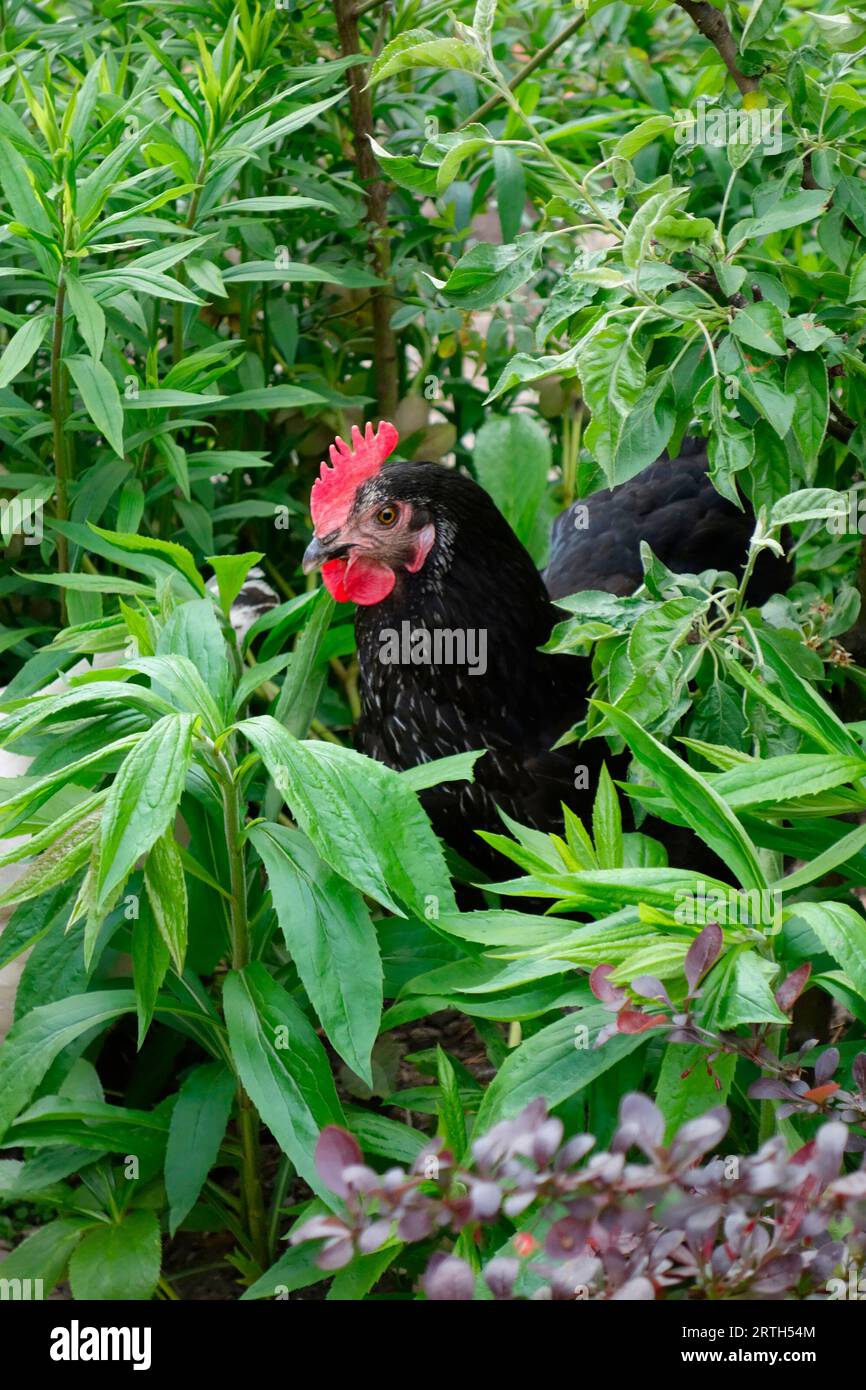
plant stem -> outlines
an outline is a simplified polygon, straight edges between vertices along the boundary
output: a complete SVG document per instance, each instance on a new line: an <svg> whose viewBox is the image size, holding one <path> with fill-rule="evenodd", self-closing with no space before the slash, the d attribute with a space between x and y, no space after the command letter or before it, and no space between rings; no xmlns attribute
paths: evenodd
<svg viewBox="0 0 866 1390"><path fill-rule="evenodd" d="M65 394L63 378L62 348L66 289L63 271L61 268L56 292L51 360L51 406L53 425L53 441L56 487L56 516L58 520L67 521L69 516L68 489L69 482L65 433ZM58 567L61 572L68 572L69 564L67 536L57 533L57 553ZM64 625L66 621L65 590L61 590L61 607Z"/></svg>
<svg viewBox="0 0 866 1390"><path fill-rule="evenodd" d="M346 78L349 92L353 145L356 169L365 194L368 226L368 244L374 273L382 283L373 290L371 297L377 403L380 417L393 420L398 400L398 364L396 336L390 322L392 313L391 260L388 220L388 186L382 178L370 144L373 127L372 103L367 83L367 69L360 64L347 69ZM342 56L347 57L361 52L356 9L351 0L332 0Z"/></svg>
<svg viewBox="0 0 866 1390"><path fill-rule="evenodd" d="M220 753L218 757L222 782L224 825L230 868L231 907L232 969L241 971L249 961L250 932L247 913L244 850L241 838L242 822L240 791L228 762ZM259 1119L251 1100L240 1083L237 1090L238 1127L242 1153L241 1182L244 1217L254 1257L262 1269L267 1268L269 1253L267 1227L262 1188Z"/></svg>
<svg viewBox="0 0 866 1390"><path fill-rule="evenodd" d="M760 1102L759 1136L758 1140L759 1146L774 1136L776 1132L776 1116L775 1103L769 1099L765 1099ZM771 1028L768 1032L765 1041L765 1047L777 1057L780 1055L780 1051L782 1036L782 1025Z"/></svg>
<svg viewBox="0 0 866 1390"><path fill-rule="evenodd" d="M687 13L703 36L716 48L724 64L742 95L758 92L760 87L759 78L742 73L737 61L738 52L736 43L724 13L706 0L675 0L679 7Z"/></svg>

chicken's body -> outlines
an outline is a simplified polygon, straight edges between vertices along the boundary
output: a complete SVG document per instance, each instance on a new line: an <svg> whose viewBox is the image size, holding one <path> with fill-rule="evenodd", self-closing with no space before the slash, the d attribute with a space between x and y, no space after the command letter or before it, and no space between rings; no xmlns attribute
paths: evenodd
<svg viewBox="0 0 866 1390"><path fill-rule="evenodd" d="M474 782L450 781L421 795L438 834L472 862L492 865L476 829L501 829L497 807L524 824L544 830L561 829L561 801L583 816L589 812L601 762L611 757L602 738L552 749L562 734L584 717L591 680L588 660L540 652L562 614L550 599L588 588L628 594L641 582L640 539L675 572L740 568L755 520L719 497L706 476L706 459L693 449L682 460L661 460L629 483L587 499L588 525L575 526L571 512L564 512L554 528L550 564L543 578L486 491L469 478L430 462L397 464L371 471L353 493L350 512L311 545L307 563L321 563L325 553L340 570L328 585L342 598L356 563L362 589L356 621L362 711L357 744L367 754L399 770L470 749L489 750L476 764ZM474 635L468 649L486 652L486 670L474 669L467 661L408 661L406 643L395 662L395 639L420 632ZM753 601L760 602L784 582L769 564L756 577ZM374 521L396 529L395 512L403 535L377 548ZM425 538L420 562L412 545Z"/></svg>
<svg viewBox="0 0 866 1390"><path fill-rule="evenodd" d="M391 594L379 604L358 608L356 623L362 714L357 737L359 749L399 770L459 752L488 749L476 766L474 782L449 782L422 794L437 832L466 857L478 860L483 848L473 830L501 826L496 807L527 824L550 829L561 816L560 803L574 788L576 749L550 750L582 712L589 680L589 663L583 659L556 657L539 652L559 616L536 568L487 493L471 480L431 464L398 464L387 470L388 482L403 496L420 493L430 499L440 540L418 574L401 574ZM402 634L404 622L413 631L458 633L486 656L486 671L463 664L393 664L386 660L390 633Z"/></svg>

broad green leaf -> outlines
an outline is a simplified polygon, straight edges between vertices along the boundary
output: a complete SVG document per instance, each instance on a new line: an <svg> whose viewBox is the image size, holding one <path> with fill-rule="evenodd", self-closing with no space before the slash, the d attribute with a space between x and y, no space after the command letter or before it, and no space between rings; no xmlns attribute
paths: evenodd
<svg viewBox="0 0 866 1390"><path fill-rule="evenodd" d="M47 1298L64 1276L70 1257L81 1239L88 1223L83 1218L67 1217L49 1222L27 1237L4 1258L2 1279L42 1280L42 1296Z"/></svg>
<svg viewBox="0 0 866 1390"><path fill-rule="evenodd" d="M231 1050L241 1081L262 1119L304 1180L331 1206L336 1198L323 1184L314 1165L315 1148L321 1129L328 1124L345 1124L326 1053L313 1028L289 994L268 973L261 964L252 964L225 977L223 998Z"/></svg>
<svg viewBox="0 0 866 1390"><path fill-rule="evenodd" d="M350 749L322 741L299 742L269 715L240 722L237 728L261 756L298 823L327 863L357 888L399 915L403 915L398 898L423 917L432 897L441 913L455 910L454 898L441 848L414 793L394 771Z"/></svg>
<svg viewBox="0 0 866 1390"><path fill-rule="evenodd" d="M665 1048L656 1088L655 1099L665 1118L666 1126L665 1138L668 1144L683 1125L699 1117L714 1107L725 1104L733 1081L737 1058L734 1054L719 1053L711 1058L708 1049L700 1044L688 1045L669 1043Z"/></svg>
<svg viewBox="0 0 866 1390"><path fill-rule="evenodd" d="M123 763L113 782L103 810L96 885L97 907L110 901L113 893L121 888L138 860L173 823L177 806L183 791L192 754L192 740L195 717L187 714L171 714L158 721L138 742Z"/></svg>
<svg viewBox="0 0 866 1390"><path fill-rule="evenodd" d="M837 902L796 903L796 916L807 923L824 948L844 970L861 999L866 1000L866 920L853 907Z"/></svg>
<svg viewBox="0 0 866 1390"><path fill-rule="evenodd" d="M5 387L27 366L41 345L49 327L50 320L47 315L43 314L25 320L24 324L14 333L0 357L0 388Z"/></svg>
<svg viewBox="0 0 866 1390"><path fill-rule="evenodd" d="M592 419L585 436L586 443L612 483L616 455L627 418L642 394L646 379L645 362L632 337L627 325L620 321L612 321L588 337L577 353L577 367L585 399L592 412Z"/></svg>
<svg viewBox="0 0 866 1390"><path fill-rule="evenodd" d="M642 149L673 128L673 118L666 114L659 114L646 119L619 138L613 149L613 155L629 160Z"/></svg>
<svg viewBox="0 0 866 1390"><path fill-rule="evenodd" d="M473 457L478 480L492 497L512 528L540 566L545 562L548 543L549 519L544 503L552 460L550 440L541 425L530 415L517 412L505 417L492 417L484 423L475 438Z"/></svg>
<svg viewBox="0 0 866 1390"><path fill-rule="evenodd" d="M787 394L794 399L792 430L811 478L825 436L829 415L829 390L826 364L819 352L796 352L791 358L786 369L785 386Z"/></svg>
<svg viewBox="0 0 866 1390"><path fill-rule="evenodd" d="M304 988L332 1045L349 1067L372 1087L370 1054L377 1035L382 1005L382 971L375 929L361 895L324 863L305 836L282 825L261 823L249 831L249 838L265 864L277 919Z"/></svg>
<svg viewBox="0 0 866 1390"><path fill-rule="evenodd" d="M75 275L69 274L66 280L66 290L70 306L81 334L94 361L99 362L101 358L105 340L106 323L103 309L90 291Z"/></svg>
<svg viewBox="0 0 866 1390"><path fill-rule="evenodd" d="M138 904L138 913L132 928L132 950L133 976L137 1001L138 1029L138 1044L141 1048L151 1023L158 995L168 969L170 957L169 950L157 928L149 902L145 901Z"/></svg>
<svg viewBox="0 0 866 1390"><path fill-rule="evenodd" d="M594 1046L598 1032L611 1021L611 1013L596 1004L570 1013L532 1035L509 1055L485 1093L475 1122L474 1134L483 1134L501 1120L513 1117L532 1100L543 1097L551 1109L580 1092L622 1059L646 1043L646 1035L617 1035L608 1039L601 1047Z"/></svg>
<svg viewBox="0 0 866 1390"><path fill-rule="evenodd" d="M124 458L123 421L123 410L117 386L113 378L101 362L82 356L71 356L64 359L83 401L87 413L99 432L103 435L119 457Z"/></svg>
<svg viewBox="0 0 866 1390"><path fill-rule="evenodd" d="M736 312L731 323L731 331L741 342L763 353L775 356L785 356L785 336L782 316L778 308L768 300L757 303L748 304Z"/></svg>
<svg viewBox="0 0 866 1390"><path fill-rule="evenodd" d="M130 990L109 990L74 996L33 1010L13 1026L0 1049L0 1140L4 1136L13 1119L30 1098L56 1056L70 1043L83 1034L98 1029L136 1007L135 993Z"/></svg>
<svg viewBox="0 0 866 1390"><path fill-rule="evenodd" d="M727 238L730 252L746 241L760 238L781 230L785 230L813 220L823 211L832 195L831 189L801 190L789 197L781 198L766 212L756 217L744 219L733 226Z"/></svg>
<svg viewBox="0 0 866 1390"><path fill-rule="evenodd" d="M220 601L224 614L228 617L232 606L241 591L249 573L264 557L262 552L250 552L236 555L216 556L206 556L207 562L213 567L217 582Z"/></svg>
<svg viewBox="0 0 866 1390"><path fill-rule="evenodd" d="M150 537L134 535L110 531L91 524L90 528L93 533L111 544L115 549L134 555L141 554L158 558L161 562L181 574L198 594L205 595L205 585L195 566L191 553L182 546Z"/></svg>
<svg viewBox="0 0 866 1390"><path fill-rule="evenodd" d="M232 672L226 640L213 601L208 598L186 602L177 606L161 632L157 642L157 657L164 656L184 658L192 663L221 714L225 715L230 707L232 688Z"/></svg>
<svg viewBox="0 0 866 1390"><path fill-rule="evenodd" d="M152 1297L160 1276L162 1249L158 1217L153 1211L135 1210L125 1213L120 1221L101 1225L86 1233L74 1250L69 1263L70 1283L75 1300L122 1301L146 1301Z"/></svg>
<svg viewBox="0 0 866 1390"><path fill-rule="evenodd" d="M445 782L460 780L472 781L474 776L474 766L477 760L485 754L485 749L471 752L456 754L433 760L402 771L399 776L413 791L418 792Z"/></svg>
<svg viewBox="0 0 866 1390"><path fill-rule="evenodd" d="M473 72L481 71L483 64L481 50L470 43L454 37L441 37L431 30L416 28L405 31L386 45L371 67L369 83L374 84L393 74L416 68L456 69Z"/></svg>
<svg viewBox="0 0 866 1390"><path fill-rule="evenodd" d="M763 959L755 950L745 950L737 953L729 985L719 1003L715 1019L717 1026L722 1029L732 1029L742 1024L765 1023L788 1025L789 1020L776 1004L771 983L779 974L779 966L774 962Z"/></svg>
<svg viewBox="0 0 866 1390"><path fill-rule="evenodd" d="M180 852L174 839L172 826L154 842L146 860L144 874L145 887L152 911L156 928L170 954L177 973L182 975L186 953L188 928L188 912L186 886Z"/></svg>
<svg viewBox="0 0 866 1390"><path fill-rule="evenodd" d="M165 1162L165 1182L169 1208L169 1231L173 1236L197 1200L210 1170L216 1162L229 1118L235 1091L235 1078L221 1063L199 1065L185 1077L172 1113Z"/></svg>

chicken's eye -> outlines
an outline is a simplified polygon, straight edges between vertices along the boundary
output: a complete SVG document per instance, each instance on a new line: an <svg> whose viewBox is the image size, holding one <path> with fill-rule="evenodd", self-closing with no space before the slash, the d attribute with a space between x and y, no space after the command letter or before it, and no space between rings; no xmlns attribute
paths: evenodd
<svg viewBox="0 0 866 1390"><path fill-rule="evenodd" d="M386 505L377 512L376 521L381 525L387 528L392 527L398 519L399 513L397 507L390 505Z"/></svg>

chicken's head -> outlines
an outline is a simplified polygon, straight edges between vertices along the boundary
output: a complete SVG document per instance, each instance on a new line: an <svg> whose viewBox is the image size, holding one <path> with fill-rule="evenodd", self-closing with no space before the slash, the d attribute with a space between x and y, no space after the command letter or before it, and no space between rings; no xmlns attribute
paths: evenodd
<svg viewBox="0 0 866 1390"><path fill-rule="evenodd" d="M398 497L388 478L395 470L382 468L399 441L394 425L382 421L376 434L369 423L364 434L354 426L350 445L338 438L330 448L331 468L323 461L320 474L311 491L311 512L315 534L303 557L304 573L321 566L325 586L336 599L370 606L390 595L401 569L415 574L424 564L436 537L433 521L406 498Z"/></svg>

